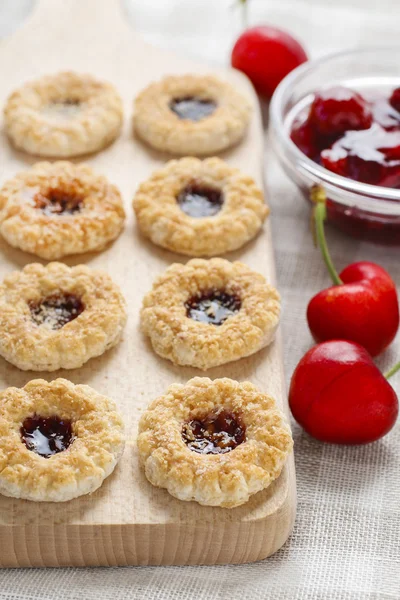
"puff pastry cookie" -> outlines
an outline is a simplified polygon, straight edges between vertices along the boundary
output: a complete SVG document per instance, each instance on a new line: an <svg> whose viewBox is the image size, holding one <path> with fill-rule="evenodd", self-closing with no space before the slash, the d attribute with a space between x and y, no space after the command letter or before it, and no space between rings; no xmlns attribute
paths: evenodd
<svg viewBox="0 0 400 600"><path fill-rule="evenodd" d="M54 163L44 162L37 163L30 169L20 173L4 184L0 191L0 233L9 244L48 260L58 259L67 255L101 250L119 235L123 227L125 216L122 199L117 187L109 183L105 177L95 174L89 166L83 164L77 165L64 161Z"/></svg>
<svg viewBox="0 0 400 600"><path fill-rule="evenodd" d="M123 119L122 102L116 90L111 84L95 79L89 75L70 72L62 72L54 75L45 76L26 84L11 94L7 101L4 111L6 130L10 139L17 148L35 155L59 158L76 156L101 150L119 135Z"/></svg>
<svg viewBox="0 0 400 600"><path fill-rule="evenodd" d="M51 263L46 266L38 264L29 264L21 271L15 272L6 277L0 288L0 355L22 370L52 371L62 368L69 369L78 368L91 358L102 354L120 341L126 320L125 301L118 287L105 272L90 269L83 264L71 268L61 263Z"/></svg>
<svg viewBox="0 0 400 600"><path fill-rule="evenodd" d="M12 387L0 392L0 493L7 496L35 501L63 502L95 491L113 471L123 451L124 437L122 417L117 413L114 402L86 385L75 385L64 379L57 379L49 383L41 379L30 381L23 389Z"/></svg>
<svg viewBox="0 0 400 600"><path fill-rule="evenodd" d="M282 413L278 409L274 400L249 382L239 383L228 378L213 380L195 377L185 385L174 384L169 387L166 394L153 401L140 420L138 442L139 455L147 478L153 485L167 489L170 494L184 501L196 500L199 504L232 508L247 502L250 496L268 487L280 474L293 444L289 428Z"/></svg>
<svg viewBox="0 0 400 600"><path fill-rule="evenodd" d="M148 144L156 149L180 155L204 155L217 153L239 142L246 132L251 117L251 106L249 100L227 83L213 76L185 75L183 76L170 76L150 85L137 96L134 105L134 128L137 135Z"/></svg>
<svg viewBox="0 0 400 600"><path fill-rule="evenodd" d="M142 329L150 338L153 347L157 354L179 365L188 365L205 370L253 354L270 343L273 339L279 321L280 309L280 298L275 288L267 284L265 278L240 262L231 262L218 258L208 260L192 259L185 265L173 264L155 282L151 291L145 296L141 313Z"/></svg>
<svg viewBox="0 0 400 600"><path fill-rule="evenodd" d="M263 194L252 178L229 166L218 158L210 158L203 161L197 158L186 157L179 160L173 160L157 171L138 188L133 204L140 229L154 243L170 250L190 256L216 256L240 248L257 234L269 211L263 200Z"/></svg>

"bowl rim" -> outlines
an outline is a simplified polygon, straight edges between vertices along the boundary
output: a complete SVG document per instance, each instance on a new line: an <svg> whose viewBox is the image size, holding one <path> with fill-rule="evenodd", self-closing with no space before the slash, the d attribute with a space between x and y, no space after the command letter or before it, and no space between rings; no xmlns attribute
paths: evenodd
<svg viewBox="0 0 400 600"><path fill-rule="evenodd" d="M369 46L336 52L308 61L295 69L284 78L276 89L271 100L269 113L272 132L275 139L293 158L292 163L296 163L298 169L314 181L318 181L330 188L335 187L366 200L377 201L387 200L396 214L400 214L400 189L385 187L359 182L337 174L316 163L302 152L291 139L287 131L283 109L285 97L297 82L317 67L341 58L369 54L367 53L396 52L400 55L400 45L398 46ZM343 204L352 204L347 201L343 197ZM371 210L376 210L377 206L371 206Z"/></svg>

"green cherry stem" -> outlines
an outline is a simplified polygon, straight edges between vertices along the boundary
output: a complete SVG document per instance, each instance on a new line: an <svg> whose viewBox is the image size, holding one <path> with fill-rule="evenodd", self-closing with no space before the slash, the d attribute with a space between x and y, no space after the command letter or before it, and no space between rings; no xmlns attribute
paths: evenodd
<svg viewBox="0 0 400 600"><path fill-rule="evenodd" d="M248 26L248 0L239 0L239 4L241 5L242 9L242 17L243 27L245 30Z"/></svg>
<svg viewBox="0 0 400 600"><path fill-rule="evenodd" d="M326 194L323 188L316 184L311 190L310 198L314 205L313 212L313 219L314 229L318 246L320 247L323 258L332 280L335 285L339 285L343 284L333 264L328 248L325 235L324 224L327 216L326 205ZM383 374L387 380L400 370L400 361Z"/></svg>
<svg viewBox="0 0 400 600"><path fill-rule="evenodd" d="M315 185L311 190L311 199L314 205L313 214L313 219L315 227L315 233L318 246L320 247L323 258L329 273L332 280L335 285L339 285L343 284L335 268L330 255L325 235L324 224L327 216L326 205L326 195L324 190L321 186Z"/></svg>
<svg viewBox="0 0 400 600"><path fill-rule="evenodd" d="M396 364L385 373L384 372L384 376L387 380L393 376L396 372L400 370L400 362L399 362Z"/></svg>

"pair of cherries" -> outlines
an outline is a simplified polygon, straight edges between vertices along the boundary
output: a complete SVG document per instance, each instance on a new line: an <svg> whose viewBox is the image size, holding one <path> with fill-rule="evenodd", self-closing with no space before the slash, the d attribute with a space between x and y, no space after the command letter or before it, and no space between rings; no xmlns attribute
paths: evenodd
<svg viewBox="0 0 400 600"><path fill-rule="evenodd" d="M318 344L303 357L293 375L290 389L289 402L294 417L310 435L325 442L348 444L368 443L381 438L393 427L398 415L398 398L387 380L400 367L400 362L384 377L370 358L380 353L393 341L399 326L399 310L396 286L387 272L378 265L368 262L352 263L338 275L333 266L326 244L323 225L326 215L325 198L322 190L316 190L315 220L318 240L333 281L334 286L320 292L309 303L307 317L310 329ZM393 187L400 186L400 88L395 90L389 100L378 99L371 108L359 94L345 88L337 88L317 94L307 121L295 125L291 133L293 141L308 156L331 170L354 179ZM288 33L270 26L261 26L249 29L240 36L232 51L232 66L245 72L261 95L269 99L280 81L292 70L307 60L307 54L298 42ZM379 161L363 160L366 146L380 156ZM348 152L349 141L356 151L362 145L361 152ZM342 137L346 144L345 153L340 145ZM239 0L245 10L248 0Z"/></svg>
<svg viewBox="0 0 400 600"><path fill-rule="evenodd" d="M359 444L373 442L388 433L396 421L398 414L398 399L387 379L400 368L400 363L383 376L371 358L382 352L393 340L399 327L399 307L396 286L388 273L379 265L369 262L360 262L349 265L338 275L333 266L324 235L324 223L326 216L325 194L321 188L314 188L313 194L316 235L326 264L334 285L320 292L310 300L307 311L308 324L315 340L320 343L306 353L296 368L292 378L289 396L289 404L294 417L303 428L314 437L325 442L344 444Z"/></svg>

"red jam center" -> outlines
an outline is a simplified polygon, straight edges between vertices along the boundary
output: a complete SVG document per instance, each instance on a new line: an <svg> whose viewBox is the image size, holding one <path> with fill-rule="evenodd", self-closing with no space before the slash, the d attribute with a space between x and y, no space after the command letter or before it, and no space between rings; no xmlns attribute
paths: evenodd
<svg viewBox="0 0 400 600"><path fill-rule="evenodd" d="M215 110L217 106L213 100L196 97L188 96L186 97L176 98L171 101L170 108L179 118L192 121L199 121L211 115Z"/></svg>
<svg viewBox="0 0 400 600"><path fill-rule="evenodd" d="M79 316L83 312L85 307L80 298L72 294L67 293L63 294L49 296L41 301L29 303L31 317L35 324L39 326L44 326L49 329L56 330L60 329L65 325Z"/></svg>
<svg viewBox="0 0 400 600"><path fill-rule="evenodd" d="M182 431L182 438L191 451L203 454L220 454L229 452L245 441L245 427L238 414L224 410L220 410L209 414L200 419L194 419L184 424Z"/></svg>
<svg viewBox="0 0 400 600"><path fill-rule="evenodd" d="M56 215L71 215L82 210L83 196L73 193L74 192L69 193L61 189L55 188L50 189L36 194L34 198L35 207L41 210L45 214L49 216Z"/></svg>
<svg viewBox="0 0 400 600"><path fill-rule="evenodd" d="M201 295L190 298L185 304L187 316L193 320L218 326L223 324L228 318L238 312L241 307L241 301L239 297L233 294L218 290L212 290Z"/></svg>
<svg viewBox="0 0 400 600"><path fill-rule="evenodd" d="M213 216L221 210L224 200L223 195L220 189L202 184L194 180L183 189L182 189L177 198L178 205L184 213L194 218L201 218Z"/></svg>
<svg viewBox="0 0 400 600"><path fill-rule="evenodd" d="M45 458L48 458L56 454L65 450L70 446L74 439L71 421L54 416L45 418L38 415L34 415L25 419L20 429L21 439L28 449Z"/></svg>
<svg viewBox="0 0 400 600"><path fill-rule="evenodd" d="M367 99L351 89L344 87L334 87L316 93L307 117L296 121L293 126L291 133L292 140L308 157L333 172L360 182L400 189L400 88L395 90L389 98L383 96Z"/></svg>

